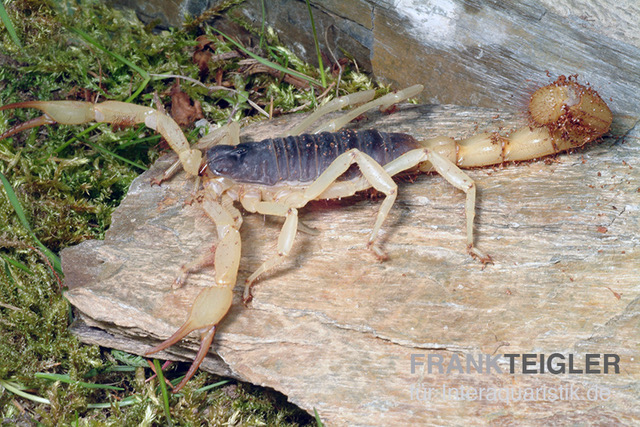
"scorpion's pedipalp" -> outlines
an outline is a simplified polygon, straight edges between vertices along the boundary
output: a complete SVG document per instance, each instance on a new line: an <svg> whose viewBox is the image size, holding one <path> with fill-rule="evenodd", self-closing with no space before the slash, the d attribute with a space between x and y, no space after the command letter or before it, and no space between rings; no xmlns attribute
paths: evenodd
<svg viewBox="0 0 640 427"><path fill-rule="evenodd" d="M25 130L47 124L54 124L57 122L51 118L45 114L45 115L35 118L23 123L17 125L8 130L0 135L0 140L7 138Z"/></svg>
<svg viewBox="0 0 640 427"><path fill-rule="evenodd" d="M208 329L218 324L228 311L231 305L233 297L231 288L227 287L221 287L215 286L202 289L196 298L191 308L189 316L183 325L169 338L145 353L152 354L165 349L176 343L195 330L204 329Z"/></svg>
<svg viewBox="0 0 640 427"><path fill-rule="evenodd" d="M240 258L241 243L239 230L242 220L239 211L232 206L232 201L227 195L217 201L211 194L205 193L202 205L205 212L216 224L219 240L213 257L215 266L215 285L203 289L196 298L191 308L189 316L183 325L169 338L157 346L145 353L148 355L163 350L173 345L195 330L202 330L201 343L197 356L184 379L174 391L178 390L191 378L206 355L211 344L218 324L226 315L231 306L233 298L232 290L235 284ZM183 271L179 279L193 269L209 264L210 252L187 266L187 271Z"/></svg>
<svg viewBox="0 0 640 427"><path fill-rule="evenodd" d="M0 111L5 110L21 108L34 108L46 113L39 117L17 125L0 135L0 140L11 136L19 132L35 127L47 124L54 124L58 123L65 124L79 124L94 120L91 111L91 103L76 101L25 101L2 106L0 107Z"/></svg>
<svg viewBox="0 0 640 427"><path fill-rule="evenodd" d="M89 102L79 101L26 101L7 105L0 107L0 110L14 109L19 108L35 108L45 113L55 123L75 125L89 122L94 120L93 104Z"/></svg>
<svg viewBox="0 0 640 427"><path fill-rule="evenodd" d="M232 304L233 296L232 291L230 287L216 287L205 288L200 292L193 304L187 320L172 336L160 344L147 351L144 355L149 355L166 349L179 341L195 330L203 330L201 337L201 344L196 358L190 368L187 375L180 384L174 391L179 390L194 374L209 350L219 322L224 318Z"/></svg>
<svg viewBox="0 0 640 427"><path fill-rule="evenodd" d="M148 127L158 131L167 141L172 148L178 155L185 170L192 175L197 175L201 162L202 155L200 151L191 149L189 144L181 129L171 117L152 108L144 106L116 101L107 101L95 104L90 102L78 101L27 101L0 107L0 110L19 108L35 108L44 112L46 116L38 121L31 121L17 127L21 130L47 123L54 123L74 125L95 121L120 125L130 125L138 123L143 123ZM10 136L15 131L11 130L2 137Z"/></svg>
<svg viewBox="0 0 640 427"><path fill-rule="evenodd" d="M176 386L173 390L174 393L182 389L187 382L192 378L206 356L214 338L217 326L213 326L201 335L201 344L198 350L197 354L184 377Z"/></svg>

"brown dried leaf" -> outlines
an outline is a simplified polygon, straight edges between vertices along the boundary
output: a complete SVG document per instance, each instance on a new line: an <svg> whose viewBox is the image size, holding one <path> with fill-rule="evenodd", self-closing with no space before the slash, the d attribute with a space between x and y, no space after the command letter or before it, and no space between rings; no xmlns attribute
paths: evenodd
<svg viewBox="0 0 640 427"><path fill-rule="evenodd" d="M210 64L220 61L222 61L238 57L241 57L241 54L235 50L219 54L215 54L216 48L215 44L204 35L197 38L198 45L195 50L193 56L193 60L198 66L200 70L199 77L203 81L209 76L210 70Z"/></svg>
<svg viewBox="0 0 640 427"><path fill-rule="evenodd" d="M198 101L192 101L188 94L187 94L180 89L179 83L176 79L176 83L172 87L170 91L171 101L171 116L181 127L186 126L204 117L202 112L201 105Z"/></svg>

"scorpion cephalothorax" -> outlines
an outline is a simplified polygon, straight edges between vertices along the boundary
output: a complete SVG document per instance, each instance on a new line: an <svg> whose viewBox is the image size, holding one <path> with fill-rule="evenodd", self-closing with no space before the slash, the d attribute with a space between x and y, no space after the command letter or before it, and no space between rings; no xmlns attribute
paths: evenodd
<svg viewBox="0 0 640 427"><path fill-rule="evenodd" d="M183 268L175 284L181 286L189 273L213 262L215 266L214 285L202 290L196 298L186 321L171 337L146 353L151 354L171 346L194 330L201 330L201 346L189 372L175 390L180 389L196 371L209 349L218 325L230 308L240 260L242 215L234 203L238 202L246 211L286 218L278 239L276 252L245 280L244 302L251 300L251 287L259 276L279 265L291 251L297 231L306 229L298 220L298 210L312 200L347 197L371 187L385 195L368 239L368 246L378 258L385 259L385 253L377 242L378 233L396 198L397 187L392 177L406 171L435 171L466 194L466 235L469 254L486 264L491 259L474 246L475 184L460 168L475 167L537 158L581 146L600 137L609 130L612 118L609 108L593 89L577 84L576 79L561 77L555 82L539 89L532 95L529 108L530 124L506 136L495 133L484 133L459 141L444 137L419 140L407 134L389 134L371 130L358 132L349 130L333 133L368 109L378 106L384 108L417 94L423 87L418 85L367 103L308 134L300 135L323 114L370 100L373 96L373 90L340 98L323 106L285 136L252 143L239 144L236 125L224 128L192 149L178 126L169 116L152 108L114 101L96 104L72 101L31 101L3 106L0 110L28 107L44 110L44 116L18 126L1 135L0 140L25 129L43 124L78 124L92 121L114 123L143 123L161 133L179 157L179 164L192 176L201 175L203 189L198 198L204 211L217 226L218 240L213 256L209 251ZM162 179L168 179L178 168L173 166ZM206 149L204 158L200 149Z"/></svg>

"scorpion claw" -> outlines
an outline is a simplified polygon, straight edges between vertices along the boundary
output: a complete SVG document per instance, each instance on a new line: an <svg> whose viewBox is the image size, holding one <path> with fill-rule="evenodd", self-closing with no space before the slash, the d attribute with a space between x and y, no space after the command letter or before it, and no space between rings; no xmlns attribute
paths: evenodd
<svg viewBox="0 0 640 427"><path fill-rule="evenodd" d="M36 127L47 124L56 124L55 120L45 114L45 115L35 118L23 123L17 125L8 130L0 135L0 140L7 138L15 134L31 128Z"/></svg>
<svg viewBox="0 0 640 427"><path fill-rule="evenodd" d="M173 390L174 393L179 391L194 375L200 365L204 359L212 343L216 330L216 324L201 334L201 344L197 354L188 371L180 382Z"/></svg>
<svg viewBox="0 0 640 427"><path fill-rule="evenodd" d="M179 391L195 373L202 362L208 351L215 334L217 325L227 313L231 305L233 298L231 288L227 287L212 287L203 289L197 297L192 306L191 311L187 320L173 335L166 340L145 353L146 356L166 349L179 341L195 330L203 330L201 337L201 344L196 357L185 377L181 382L174 390L174 392Z"/></svg>

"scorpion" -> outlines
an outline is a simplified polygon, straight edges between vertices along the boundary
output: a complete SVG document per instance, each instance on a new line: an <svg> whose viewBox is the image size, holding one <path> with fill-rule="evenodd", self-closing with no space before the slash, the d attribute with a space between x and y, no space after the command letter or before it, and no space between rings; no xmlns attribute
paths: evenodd
<svg viewBox="0 0 640 427"><path fill-rule="evenodd" d="M366 111L376 107L383 109L418 94L423 88L420 84L373 100L374 90L343 96L324 105L285 136L256 142L240 143L237 124L224 127L192 148L180 128L170 116L153 108L115 101L96 103L76 101L27 101L4 106L0 109L35 108L45 112L43 116L18 125L1 135L2 139L26 129L44 124L79 124L93 121L124 125L142 123L160 133L178 155L179 160L166 171L160 182L167 179L181 167L198 181L198 202L216 226L218 242L214 249L182 267L174 286L182 286L188 274L210 264L215 266L214 286L202 289L193 303L186 321L172 336L145 353L149 355L170 347L195 330L201 333L201 343L196 356L183 380L173 390L179 391L195 373L211 346L217 327L231 307L241 253L241 211L234 205L237 201L246 212L284 217L275 252L246 279L243 297L246 305L251 299L251 288L259 277L281 264L292 248L298 230L309 231L298 219L298 211L312 200L344 198L372 188L384 195L367 242L368 247L381 261L387 257L377 241L377 236L396 198L397 186L392 177L404 172L436 172L467 195L465 204L467 251L484 264L492 259L474 246L473 228L475 212L476 187L474 181L460 169L535 159L583 146L608 132L612 121L612 112L593 88L578 84L575 78L561 76L554 82L535 91L531 96L529 107L529 124L506 136L496 133L482 133L460 141L445 137L418 140L408 134L380 132L376 130L339 130L346 124ZM322 115L355 104L364 104L345 115L308 133L302 134Z"/></svg>

